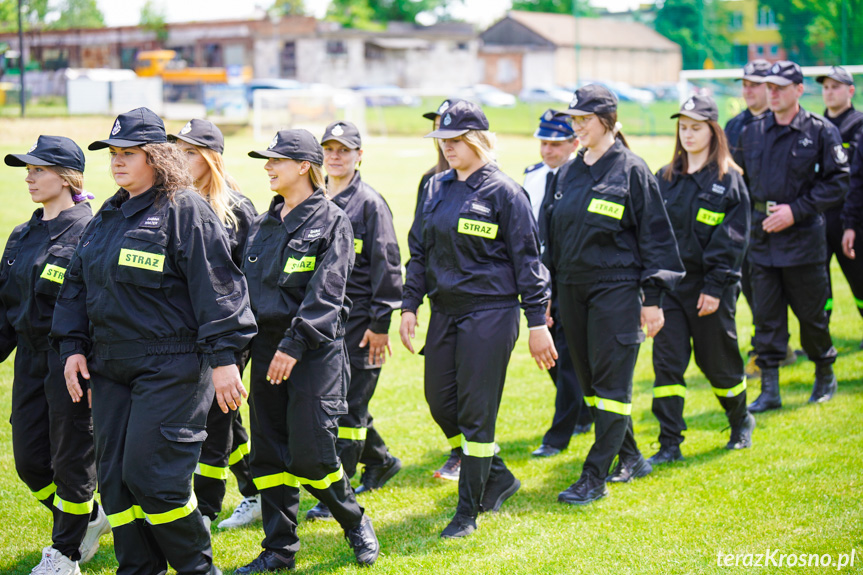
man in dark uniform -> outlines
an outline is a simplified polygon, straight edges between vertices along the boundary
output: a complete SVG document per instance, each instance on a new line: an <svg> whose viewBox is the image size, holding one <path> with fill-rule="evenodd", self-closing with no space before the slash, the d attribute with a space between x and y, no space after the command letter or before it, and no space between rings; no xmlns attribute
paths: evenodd
<svg viewBox="0 0 863 575"><path fill-rule="evenodd" d="M543 437L541 446L531 453L536 457L547 457L556 455L568 447L571 436L591 431L593 419L584 399L566 343L556 300L553 296L551 312L553 323L550 327L559 356L559 363L548 370L556 389L555 410L551 426ZM534 215L540 224L540 243L544 244L542 221L539 216L542 203L551 186L551 181L561 166L571 159L578 145L568 115L548 109L542 116L534 137L540 140L540 154L543 161L526 168L523 185L529 196Z"/></svg>
<svg viewBox="0 0 863 575"><path fill-rule="evenodd" d="M832 344L825 307L829 289L825 262L827 253L824 211L841 203L848 188L848 154L842 145L838 130L828 121L801 108L798 101L803 92L803 74L796 62L780 61L773 65L767 79L770 111L755 119L744 129L735 159L744 169L753 208L750 251L756 332L754 338L758 364L762 372L761 395L748 409L755 413L781 407L778 367L787 350L788 334L786 305L790 304L800 323L802 345L808 356L816 365L816 375L810 402L828 401L836 391L837 383L832 367L837 353Z"/></svg>
<svg viewBox="0 0 863 575"><path fill-rule="evenodd" d="M829 75L816 77L816 81L822 84L822 95L826 107L824 116L837 127L850 161L854 160L857 137L863 126L863 112L857 111L852 104L855 89L853 77L843 67L833 66ZM842 251L842 241L844 229L841 215L843 207L839 206L825 212L827 240L827 258L828 280L830 264L834 254L850 286L856 302L859 314L863 317L863 261L849 258ZM832 282L827 303L828 317L833 307Z"/></svg>

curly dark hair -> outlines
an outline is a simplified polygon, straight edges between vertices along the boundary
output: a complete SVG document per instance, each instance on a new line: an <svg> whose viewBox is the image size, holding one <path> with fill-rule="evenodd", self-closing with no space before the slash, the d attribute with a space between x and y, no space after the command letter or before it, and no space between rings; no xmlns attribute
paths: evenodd
<svg viewBox="0 0 863 575"><path fill-rule="evenodd" d="M173 202L174 193L180 190L187 189L194 189L194 179L191 173L186 155L175 145L168 143L160 143L158 144L145 144L140 146L147 156L147 164L153 168L155 173L154 187L157 188L157 197L162 196Z"/></svg>

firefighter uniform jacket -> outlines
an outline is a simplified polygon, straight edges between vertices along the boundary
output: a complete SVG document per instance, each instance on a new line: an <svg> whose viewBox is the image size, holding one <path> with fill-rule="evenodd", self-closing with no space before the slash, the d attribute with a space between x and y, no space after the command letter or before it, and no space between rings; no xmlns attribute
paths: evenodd
<svg viewBox="0 0 863 575"><path fill-rule="evenodd" d="M735 161L743 168L753 210L751 225L750 252L753 263L764 266L781 267L822 263L827 257L825 222L823 212L842 203L849 184L849 156L841 141L839 131L826 119L801 108L788 126L777 125L773 113L769 112L753 120L744 130L741 137L741 145L735 155ZM769 204L789 204L794 217L794 225L780 232L767 234L762 228L762 222L766 218Z"/></svg>
<svg viewBox="0 0 863 575"><path fill-rule="evenodd" d="M251 302L262 336L280 339L278 349L300 362L305 351L333 341L343 336L351 302L345 298L345 287L355 260L354 240L349 219L342 210L327 199L322 190L317 190L307 199L292 209L282 222L280 215L285 198L276 195L267 211L255 220L247 241L243 266L249 285Z"/></svg>
<svg viewBox="0 0 863 575"><path fill-rule="evenodd" d="M530 327L545 325L545 309L550 297L549 272L541 263L537 228L527 195L521 187L500 171L498 167L490 163L473 172L464 182L457 180L455 169L433 176L426 187L409 235L410 260L408 264L402 309L416 312L427 293L434 310L451 315L461 315L472 311L503 308L518 304L518 296Z"/></svg>
<svg viewBox="0 0 863 575"><path fill-rule="evenodd" d="M617 140L595 164L588 166L583 161L584 151L559 171L553 184L554 196L544 206L543 217L547 218L548 241L543 257L548 266L555 265L554 273L558 283L578 285L610 281L637 280L643 289L645 306L660 305L663 293L674 289L684 274L675 239L656 180L644 161Z"/></svg>
<svg viewBox="0 0 863 575"><path fill-rule="evenodd" d="M89 203L84 202L62 211L55 219L42 221L43 208L36 209L29 221L16 227L7 242L0 265L0 362L6 359L19 343L35 351L45 351L49 350L48 339L57 295L64 280L65 273L80 236L93 215Z"/></svg>
<svg viewBox="0 0 863 575"><path fill-rule="evenodd" d="M679 251L686 273L686 281L703 279L703 286L700 292L720 299L726 288L740 281L742 265L750 227L750 208L747 191L741 174L731 168L720 180L714 164L692 174L676 174L670 182L664 176L671 167L667 165L658 172L657 178L668 216L673 225Z"/></svg>
<svg viewBox="0 0 863 575"><path fill-rule="evenodd" d="M382 196L363 181L357 170L348 188L336 195L332 202L344 210L350 221L354 237L355 264L347 282L346 293L352 303L347 331L354 337L347 337L352 362L362 361L357 367L365 367L368 359L368 349L352 349L355 338L358 346L366 329L378 334L388 334L393 310L401 308L402 288L401 259L390 208Z"/></svg>
<svg viewBox="0 0 863 575"><path fill-rule="evenodd" d="M842 216L843 229L853 229L860 233L863 228L863 129L858 134L856 140L856 144L853 148L854 155L851 161L850 180L849 190L843 207Z"/></svg>
<svg viewBox="0 0 863 575"><path fill-rule="evenodd" d="M257 330L249 304L245 279L232 260L224 227L205 200L194 191L178 191L172 200L157 196L154 188L132 198L123 188L104 204L85 230L67 271L54 316L52 336L57 342L63 362L73 354L87 354L97 344L106 359L122 359L164 353L202 353L211 367L235 364L235 355L247 346Z"/></svg>
<svg viewBox="0 0 863 575"><path fill-rule="evenodd" d="M733 155L739 148L741 135L743 130L755 117L748 108L731 119L726 124L724 129L730 151Z"/></svg>
<svg viewBox="0 0 863 575"><path fill-rule="evenodd" d="M237 266L241 266L242 259L245 246L251 225L257 217L258 213L251 201L243 195L237 192L231 190L229 192L231 199L231 209L237 220L236 226L228 225L225 228L228 235L229 242L232 258Z"/></svg>

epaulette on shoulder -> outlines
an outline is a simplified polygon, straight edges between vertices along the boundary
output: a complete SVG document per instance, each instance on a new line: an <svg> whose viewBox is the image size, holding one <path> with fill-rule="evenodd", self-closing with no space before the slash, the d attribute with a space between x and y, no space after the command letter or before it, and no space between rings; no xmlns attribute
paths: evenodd
<svg viewBox="0 0 863 575"><path fill-rule="evenodd" d="M524 171L525 174L530 173L538 169L544 165L542 161L538 163L527 167Z"/></svg>

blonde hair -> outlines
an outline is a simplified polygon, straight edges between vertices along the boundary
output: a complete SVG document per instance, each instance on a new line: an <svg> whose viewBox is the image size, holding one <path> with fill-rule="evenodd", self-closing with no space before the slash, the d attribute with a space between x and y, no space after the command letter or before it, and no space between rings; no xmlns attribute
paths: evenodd
<svg viewBox="0 0 863 575"><path fill-rule="evenodd" d="M52 171L69 184L71 195L73 196L84 194L84 177L82 172L71 168L51 165L45 167Z"/></svg>
<svg viewBox="0 0 863 575"><path fill-rule="evenodd" d="M310 168L308 172L310 181L312 186L315 190L320 189L324 190L324 194L329 200L329 196L327 192L322 166L310 162Z"/></svg>
<svg viewBox="0 0 863 575"><path fill-rule="evenodd" d="M239 187L235 180L226 172L222 155L215 150L199 146L195 146L208 166L210 173L209 182L204 186L196 188L211 206L222 223L237 228L238 221L233 209L236 204L230 193L229 189L239 192Z"/></svg>
<svg viewBox="0 0 863 575"><path fill-rule="evenodd" d="M487 130L470 130L460 137L483 162L496 164L497 160L494 151L496 140L495 134Z"/></svg>

